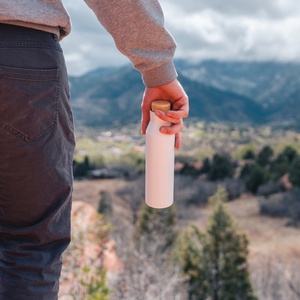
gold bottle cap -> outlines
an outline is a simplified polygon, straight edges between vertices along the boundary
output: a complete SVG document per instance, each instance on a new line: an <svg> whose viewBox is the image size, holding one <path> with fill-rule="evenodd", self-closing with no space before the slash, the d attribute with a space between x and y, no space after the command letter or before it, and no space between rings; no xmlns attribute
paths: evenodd
<svg viewBox="0 0 300 300"><path fill-rule="evenodd" d="M165 100L155 100L151 102L151 109L154 113L157 110L162 110L160 111L166 112L170 110L171 108L171 103L169 101Z"/></svg>

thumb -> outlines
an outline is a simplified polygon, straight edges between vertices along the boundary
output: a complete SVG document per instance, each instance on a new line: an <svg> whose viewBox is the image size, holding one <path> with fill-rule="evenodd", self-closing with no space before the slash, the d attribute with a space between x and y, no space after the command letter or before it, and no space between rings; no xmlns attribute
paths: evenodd
<svg viewBox="0 0 300 300"><path fill-rule="evenodd" d="M141 134L145 136L146 130L150 121L150 113L151 103L155 100L157 100L159 96L158 93L156 93L154 89L148 88L146 88L143 96L143 100L141 106L142 113L141 126Z"/></svg>

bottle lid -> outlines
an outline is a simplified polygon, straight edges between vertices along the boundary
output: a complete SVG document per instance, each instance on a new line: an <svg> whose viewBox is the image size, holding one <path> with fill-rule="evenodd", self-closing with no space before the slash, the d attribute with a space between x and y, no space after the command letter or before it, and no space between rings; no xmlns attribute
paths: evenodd
<svg viewBox="0 0 300 300"><path fill-rule="evenodd" d="M171 103L169 101L165 100L155 100L151 102L151 109L154 113L157 110L162 110L160 111L166 112L170 110L171 108Z"/></svg>

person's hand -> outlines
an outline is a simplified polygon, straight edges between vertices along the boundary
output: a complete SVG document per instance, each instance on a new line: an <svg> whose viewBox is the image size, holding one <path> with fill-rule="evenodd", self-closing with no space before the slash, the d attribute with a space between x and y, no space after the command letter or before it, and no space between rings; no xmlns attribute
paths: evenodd
<svg viewBox="0 0 300 300"><path fill-rule="evenodd" d="M189 106L188 97L177 79L175 79L169 83L160 86L152 87L146 87L143 97L143 100L141 106L142 111L141 128L141 134L145 135L148 124L150 121L150 112L151 102L155 100L167 100L172 103L171 110L166 113L159 110L154 113L161 119L165 121L173 123L171 126L161 126L159 131L165 134L175 134L175 148L178 149L180 148L181 138L181 132L180 132L183 128L183 122L182 118L187 118L189 111Z"/></svg>

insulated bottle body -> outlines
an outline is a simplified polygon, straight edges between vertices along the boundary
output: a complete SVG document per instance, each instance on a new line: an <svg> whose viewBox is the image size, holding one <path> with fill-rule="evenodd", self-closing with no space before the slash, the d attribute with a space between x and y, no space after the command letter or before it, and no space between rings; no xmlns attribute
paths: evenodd
<svg viewBox="0 0 300 300"><path fill-rule="evenodd" d="M170 135L161 133L159 130L161 126L169 126L172 124L164 121L157 117L153 111L150 111L150 121L146 130L145 177L145 201L148 206L156 208L164 208L173 204L174 192L174 150L175 134Z"/></svg>

